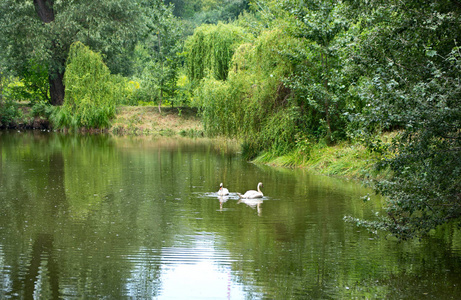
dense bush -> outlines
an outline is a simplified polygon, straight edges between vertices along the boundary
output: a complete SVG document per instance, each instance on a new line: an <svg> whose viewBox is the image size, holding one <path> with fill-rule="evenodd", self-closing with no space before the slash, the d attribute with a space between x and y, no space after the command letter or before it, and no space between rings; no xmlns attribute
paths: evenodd
<svg viewBox="0 0 461 300"><path fill-rule="evenodd" d="M5 89L5 94L10 100L21 101L28 101L32 103L43 101L49 102L49 90L48 73L46 69L33 61L34 60L29 60L21 72L21 76L10 80Z"/></svg>
<svg viewBox="0 0 461 300"><path fill-rule="evenodd" d="M9 100L1 100L0 103L0 127L6 127L16 119L20 117L21 117L21 113L16 102Z"/></svg>

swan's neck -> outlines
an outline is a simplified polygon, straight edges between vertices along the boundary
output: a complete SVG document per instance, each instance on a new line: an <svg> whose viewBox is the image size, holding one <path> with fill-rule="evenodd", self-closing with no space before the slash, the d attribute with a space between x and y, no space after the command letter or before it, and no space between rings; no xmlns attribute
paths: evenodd
<svg viewBox="0 0 461 300"><path fill-rule="evenodd" d="M259 193L261 193L260 186L260 184L258 184L257 189Z"/></svg>

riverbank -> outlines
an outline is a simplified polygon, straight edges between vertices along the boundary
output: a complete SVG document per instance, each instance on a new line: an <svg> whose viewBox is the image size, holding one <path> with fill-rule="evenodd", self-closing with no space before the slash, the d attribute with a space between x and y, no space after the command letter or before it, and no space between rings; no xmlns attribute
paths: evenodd
<svg viewBox="0 0 461 300"><path fill-rule="evenodd" d="M286 155L276 156L265 152L252 161L256 163L274 166L306 169L318 174L354 179L365 181L375 178L384 177L388 175L386 171L376 171L375 164L382 158L377 154L371 152L359 143L353 144L346 142L342 142L332 146L328 146L320 144L315 144L302 151L298 149ZM195 108L179 108L163 107L160 113L157 106L122 106L117 108L117 113L111 124L110 128L103 130L81 130L87 132L103 132L118 135L144 135L173 136L178 135L192 137L204 137L204 128ZM10 124L10 128L23 129L29 129L52 130L51 125L47 118L40 115L35 115L28 106L21 106L21 117Z"/></svg>
<svg viewBox="0 0 461 300"><path fill-rule="evenodd" d="M283 156L275 156L269 153L264 153L253 160L254 163L260 163L273 166L296 168L303 168L318 174L329 176L366 181L382 178L389 176L389 170L377 170L376 165L383 157L377 153L373 153L364 146L358 143L341 142L333 146L328 146L320 144L313 145L309 150L303 153L298 150ZM384 141L387 138L383 137Z"/></svg>
<svg viewBox="0 0 461 300"><path fill-rule="evenodd" d="M111 126L108 130L110 133L118 135L153 135L172 136L177 135L195 137L200 136L204 136L203 126L195 108L180 108L162 107L160 113L157 106L122 106L117 109L116 118L112 121Z"/></svg>
<svg viewBox="0 0 461 300"><path fill-rule="evenodd" d="M172 136L177 135L195 137L200 136L204 136L203 126L195 108L183 107L176 108L168 107L162 107L160 113L157 106L121 106L117 108L116 116L111 122L111 127L104 129L80 129L79 132L106 133L110 133L116 135L151 135ZM45 106L41 109L31 108L29 104L25 103L18 106L18 111L12 119L6 123L0 123L0 127L4 129L33 130L53 130L52 124L48 118L50 114Z"/></svg>

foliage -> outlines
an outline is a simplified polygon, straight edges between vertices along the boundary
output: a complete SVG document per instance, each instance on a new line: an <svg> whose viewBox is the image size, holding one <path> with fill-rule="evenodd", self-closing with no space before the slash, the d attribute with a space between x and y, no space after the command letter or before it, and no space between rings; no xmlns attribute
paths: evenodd
<svg viewBox="0 0 461 300"><path fill-rule="evenodd" d="M135 48L135 55L136 60L135 65L136 75L140 83L140 89L137 94L137 101L149 102L154 101L158 102L159 107L164 103L168 102L173 105L176 101L178 90L177 84L179 69L183 62L183 56L181 55L184 38L183 22L173 15L173 7L164 5L162 1L151 1L145 4L147 35Z"/></svg>
<svg viewBox="0 0 461 300"><path fill-rule="evenodd" d="M174 4L174 15L185 19L190 20L195 24L216 24L220 21L226 22L237 18L241 12L248 8L248 0L179 0L167 0L166 3L170 4Z"/></svg>
<svg viewBox="0 0 461 300"><path fill-rule="evenodd" d="M292 147L294 142L293 138L298 129L297 122L299 118L298 109L290 100L290 90L285 87L282 80L291 70L292 65L277 53L293 40L283 36L281 30L266 31L252 44L242 44L235 52L227 81L219 80L209 77L203 79L196 91L194 104L200 107L205 128L208 134L215 135L221 134L243 138L245 142L244 151L247 157L252 157L264 149L272 149L280 154Z"/></svg>
<svg viewBox="0 0 461 300"><path fill-rule="evenodd" d="M413 109L407 110L407 114L401 118L407 128L395 139L392 149L396 155L382 162L382 167L390 167L395 175L388 180L378 182L377 187L379 192L389 198L386 208L389 217L379 222L362 222L372 228L383 228L403 239L426 235L433 229L445 223L454 221L460 227L461 207L461 131L461 90L459 85L461 66L459 48L455 47L447 58L451 67L442 71L433 64L433 77L427 82L416 85L412 94L415 104Z"/></svg>
<svg viewBox="0 0 461 300"><path fill-rule="evenodd" d="M128 51L141 36L145 29L142 20L143 12L137 1L113 0L53 1L5 0L0 2L0 52L4 58L5 68L13 72L13 75L23 78L38 86L37 90L44 91L48 86L52 104L60 106L64 97L64 88L62 81L70 46L75 41L80 41L103 54L108 65L115 72L121 72L130 68L127 64ZM46 71L47 75L43 76L42 72Z"/></svg>
<svg viewBox="0 0 461 300"><path fill-rule="evenodd" d="M252 39L248 34L244 32L242 28L228 24L219 23L218 25L203 25L196 29L193 36L189 37L186 41L185 47L187 54L187 67L188 75L193 85L197 85L200 80L205 77L210 76L218 80L225 80L227 77L232 57L236 49L240 43Z"/></svg>
<svg viewBox="0 0 461 300"><path fill-rule="evenodd" d="M461 184L461 129L460 74L460 53L456 42L460 37L460 7L454 2L391 1L384 3L372 1L365 6L362 1L348 1L354 11L351 15L358 16L357 23L362 30L350 52L355 67L351 70L357 78L355 91L358 98L367 105L353 119L356 129L366 133L364 137L369 145L375 145L372 133L384 129L399 129L400 133L390 147L388 157L381 162L381 167L389 167L394 175L388 180L377 182L377 191L388 197L387 214L379 223L360 220L360 224L376 229L384 229L403 239L425 236L440 225L453 222L461 226L461 200L460 196Z"/></svg>
<svg viewBox="0 0 461 300"><path fill-rule="evenodd" d="M24 101L29 101L33 103L41 101L49 101L49 92L48 73L46 69L39 65L32 62L30 62L24 71L22 75L22 79L18 79L14 82L11 83L6 87L5 92L11 100Z"/></svg>
<svg viewBox="0 0 461 300"><path fill-rule="evenodd" d="M93 52L86 46L79 42L75 42L71 47L65 74L66 94L64 105L55 113L54 118L55 125L59 128L65 127L76 128L84 127L87 128L101 128L108 127L111 118L115 116L116 103L120 95L120 88L113 88L121 83L118 78L111 75L109 69L103 62L101 54Z"/></svg>
<svg viewBox="0 0 461 300"><path fill-rule="evenodd" d="M191 94L191 84L188 78L184 73L180 73L178 77L178 79L176 83L178 90L177 88L176 98L175 100L179 107L180 106L190 106L192 97Z"/></svg>
<svg viewBox="0 0 461 300"><path fill-rule="evenodd" d="M202 106L205 126L210 133L217 133L214 128L220 130L220 134L229 134L245 137L245 152L251 157L263 150L270 151L281 155L290 151L296 144L295 136L311 135L318 138L325 137L328 142L342 138L346 135L344 130L346 122L344 116L347 104L346 78L342 75L342 54L339 50L344 42L343 36L347 30L347 22L341 18L341 5L326 1L309 1L304 4L298 1L286 1L281 2L261 1L252 6L260 10L261 19L245 17L238 21L244 29L259 35L254 45L242 43L233 56L233 68L225 85L240 87L239 100L235 100L234 93L207 78L199 89L206 88L197 94L198 102ZM203 61L198 61L194 64L190 63L190 77L199 79L208 74ZM200 35L196 30L196 45L202 45L203 55L193 54L189 57L205 57L207 52L204 51L208 32ZM261 20L276 28L272 30L262 29ZM209 71L215 79L225 80L227 77L220 77ZM242 110L241 113L227 114L228 110ZM242 83L252 83L241 89ZM226 114L222 115L221 110L225 110ZM214 87L216 94L211 93ZM231 128L238 128L237 132ZM232 119L236 116L237 121Z"/></svg>
<svg viewBox="0 0 461 300"><path fill-rule="evenodd" d="M120 89L119 93L120 97L121 98L117 99L117 104L122 105L136 105L137 98L137 94L140 88L140 83L137 81L132 80L128 80L128 79L119 75L116 75L115 78L119 80L119 84L116 86Z"/></svg>
<svg viewBox="0 0 461 300"><path fill-rule="evenodd" d="M326 141L330 143L344 136L345 123L343 117L346 104L346 86L343 71L341 51L343 41L342 37L347 30L348 26L347 20L343 18L341 12L342 6L340 2L334 1L303 1L294 0L290 1L284 1L283 5L287 11L291 7L290 17L287 22L287 31L295 37L304 41L301 47L285 49L284 54L296 61L297 68L293 74L285 83L293 89L299 106L303 107L305 117L304 122L310 134L315 134L320 137L324 137Z"/></svg>
<svg viewBox="0 0 461 300"><path fill-rule="evenodd" d="M39 101L41 102L37 102L31 107L30 114L34 117L43 117L47 119L50 119L55 110L55 107L51 106L48 102L44 101Z"/></svg>
<svg viewBox="0 0 461 300"><path fill-rule="evenodd" d="M18 103L14 101L11 95L13 91L13 87L19 84L18 81L13 78L9 77L3 77L4 73L0 73L0 127L6 127L16 119L20 118L21 114Z"/></svg>
<svg viewBox="0 0 461 300"><path fill-rule="evenodd" d="M5 100L0 100L0 127L5 127L7 126L22 115L19 109L18 108L18 104L12 100L4 99Z"/></svg>

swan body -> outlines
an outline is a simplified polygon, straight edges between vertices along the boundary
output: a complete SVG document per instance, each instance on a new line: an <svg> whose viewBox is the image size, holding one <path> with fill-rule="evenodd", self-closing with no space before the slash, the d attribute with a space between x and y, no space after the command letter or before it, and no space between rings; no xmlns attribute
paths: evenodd
<svg viewBox="0 0 461 300"><path fill-rule="evenodd" d="M221 196L229 195L229 191L228 189L223 187L223 183L221 183L220 186L220 188L218 192L218 195Z"/></svg>
<svg viewBox="0 0 461 300"><path fill-rule="evenodd" d="M246 192L243 195L238 193L239 197L245 199L249 199L262 198L263 196L263 194L260 189L263 185L260 181L257 186L257 191L253 190L250 190Z"/></svg>

